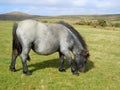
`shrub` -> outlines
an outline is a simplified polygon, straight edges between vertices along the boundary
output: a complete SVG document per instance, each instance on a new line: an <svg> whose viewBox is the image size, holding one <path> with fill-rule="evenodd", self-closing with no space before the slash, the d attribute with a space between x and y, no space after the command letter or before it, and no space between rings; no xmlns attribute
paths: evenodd
<svg viewBox="0 0 120 90"><path fill-rule="evenodd" d="M44 23L48 23L48 20L43 20L42 22Z"/></svg>
<svg viewBox="0 0 120 90"><path fill-rule="evenodd" d="M95 29L99 24L98 20L93 20L91 23L91 24Z"/></svg>
<svg viewBox="0 0 120 90"><path fill-rule="evenodd" d="M82 21L78 21L73 24L80 25L87 25L87 22L83 20Z"/></svg>
<svg viewBox="0 0 120 90"><path fill-rule="evenodd" d="M91 25L96 28L98 26L102 26L103 27L107 26L107 24L105 20L101 19L97 20L95 20L91 21Z"/></svg>
<svg viewBox="0 0 120 90"><path fill-rule="evenodd" d="M101 19L98 20L99 26L100 26L104 27L108 25L107 24L105 20Z"/></svg>
<svg viewBox="0 0 120 90"><path fill-rule="evenodd" d="M120 27L120 23L115 23L114 26L116 27Z"/></svg>

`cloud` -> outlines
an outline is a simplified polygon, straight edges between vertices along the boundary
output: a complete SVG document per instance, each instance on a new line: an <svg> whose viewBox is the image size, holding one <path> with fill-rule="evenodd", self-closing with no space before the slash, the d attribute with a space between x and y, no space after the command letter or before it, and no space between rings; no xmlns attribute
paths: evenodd
<svg viewBox="0 0 120 90"><path fill-rule="evenodd" d="M59 8L62 7L62 6L67 8L68 7L74 7L72 8L80 7L78 8L83 7L93 7L93 6L97 8L109 8L118 7L119 6L120 8L119 2L120 4L120 0L96 0L92 1L88 0L42 0L44 1L40 0L36 0L38 1L32 0L0 0L0 3L3 4L7 4L16 5L16 4L20 5L24 5L37 6L37 5L40 6L51 6Z"/></svg>
<svg viewBox="0 0 120 90"><path fill-rule="evenodd" d="M35 6L36 5L52 5L56 4L61 0L42 0L44 1L40 0L36 0L38 1L32 0L1 0L0 3L7 4L17 4L22 5L20 4L25 5L31 5Z"/></svg>
<svg viewBox="0 0 120 90"><path fill-rule="evenodd" d="M73 0L72 2L74 6L79 6L77 7L85 6L86 6L86 5L88 1L89 0Z"/></svg>
<svg viewBox="0 0 120 90"><path fill-rule="evenodd" d="M32 0L0 0L0 5L6 5L4 6L8 8L8 11L10 7L14 8L15 10L15 8L19 11L23 11L28 13L31 14L41 14L48 15L46 14L51 15L57 15L74 14L97 14L114 13L120 13L120 4L119 6L120 0L92 0L94 1L88 0L36 0L38 1ZM12 8L11 10L13 10Z"/></svg>
<svg viewBox="0 0 120 90"><path fill-rule="evenodd" d="M103 9L114 9L117 8L115 9L120 8L120 3L119 5L120 1L120 0L104 0L100 1L98 0L94 3L94 7L95 6L100 9L100 8Z"/></svg>

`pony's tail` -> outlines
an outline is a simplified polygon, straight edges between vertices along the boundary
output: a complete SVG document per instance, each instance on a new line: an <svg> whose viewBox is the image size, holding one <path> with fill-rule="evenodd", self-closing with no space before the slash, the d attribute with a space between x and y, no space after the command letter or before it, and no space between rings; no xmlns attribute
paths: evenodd
<svg viewBox="0 0 120 90"><path fill-rule="evenodd" d="M12 50L14 51L18 51L16 52L19 56L20 55L22 51L22 47L20 42L19 41L17 36L16 31L18 27L18 24L16 23L14 23L13 27L13 31L12 35L13 33L13 37Z"/></svg>

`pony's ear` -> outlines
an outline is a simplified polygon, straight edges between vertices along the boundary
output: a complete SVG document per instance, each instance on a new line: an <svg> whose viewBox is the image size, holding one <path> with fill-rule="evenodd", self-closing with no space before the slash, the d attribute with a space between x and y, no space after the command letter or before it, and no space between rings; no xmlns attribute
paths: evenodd
<svg viewBox="0 0 120 90"><path fill-rule="evenodd" d="M90 55L88 50L82 50L81 53L81 55L85 56L87 59Z"/></svg>

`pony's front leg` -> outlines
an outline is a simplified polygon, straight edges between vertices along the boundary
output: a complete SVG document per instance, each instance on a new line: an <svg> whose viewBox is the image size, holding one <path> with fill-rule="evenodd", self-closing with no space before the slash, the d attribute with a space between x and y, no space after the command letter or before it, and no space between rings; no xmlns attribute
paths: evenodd
<svg viewBox="0 0 120 90"><path fill-rule="evenodd" d="M67 59L69 64L71 68L71 72L75 75L79 75L77 68L74 62L73 61L71 56L69 50L64 50L63 52L66 57L66 59Z"/></svg>
<svg viewBox="0 0 120 90"><path fill-rule="evenodd" d="M23 49L21 56L22 60L23 69L23 73L27 75L31 75L32 73L28 70L27 63L28 54L28 50L27 49Z"/></svg>
<svg viewBox="0 0 120 90"><path fill-rule="evenodd" d="M60 62L59 71L61 72L65 72L66 71L63 65L64 63L64 56L60 51L59 54L59 64Z"/></svg>

